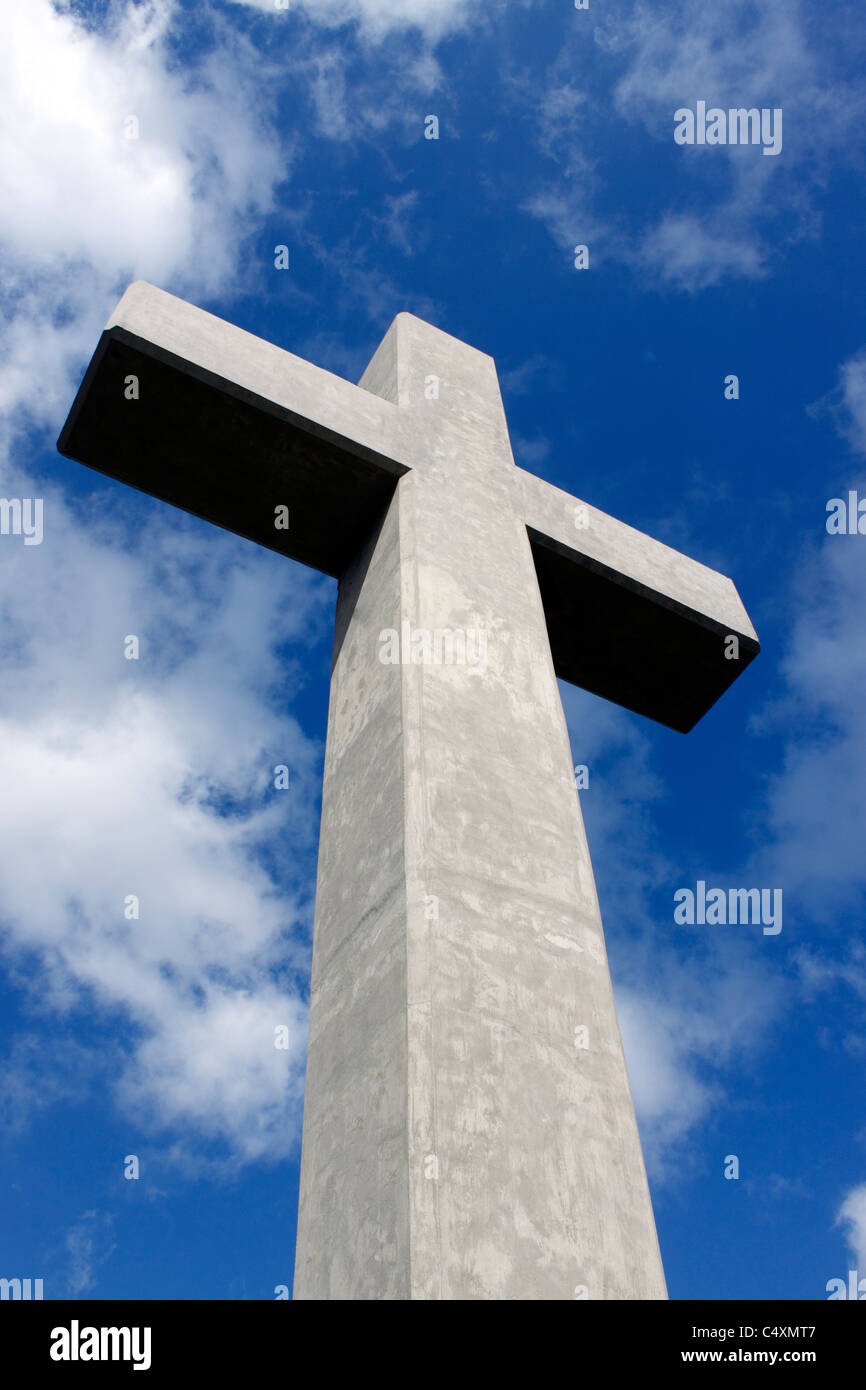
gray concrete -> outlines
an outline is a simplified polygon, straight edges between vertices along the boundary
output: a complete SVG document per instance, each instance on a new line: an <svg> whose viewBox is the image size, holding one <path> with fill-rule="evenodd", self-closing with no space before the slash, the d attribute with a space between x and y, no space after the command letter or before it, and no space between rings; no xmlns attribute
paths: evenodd
<svg viewBox="0 0 866 1390"><path fill-rule="evenodd" d="M721 637L734 632L753 656L758 642L731 582L590 508L587 527L574 526L575 499L514 467L493 359L407 314L398 315L357 388L148 286L136 285L124 297L103 344L63 434L66 452L123 477L123 459L108 467L89 402L108 397L128 351L172 374L164 388L194 409L202 382L226 398L239 388L264 476L268 474L267 436L254 423L273 414L305 444L286 459L279 487L290 492L296 475L306 505L322 509L306 529L306 563L336 563L326 538L333 495L309 488L310 460L342 469L376 513L340 572L320 840L295 1289L296 1299L616 1299L665 1298L666 1290L609 977L604 938L553 662L569 667L568 624L588 591L601 612L581 680L676 726L689 727L745 663L724 662ZM408 622L412 630L451 635L486 633L485 659L474 664L382 663L382 632ZM630 667L631 646L656 613L666 655L649 674ZM668 702L669 662L695 651L701 671L690 703ZM189 509L238 530L222 473L214 497L195 494ZM559 586L569 589L572 608L544 616L559 604ZM274 498L270 482L259 498L265 510Z"/></svg>

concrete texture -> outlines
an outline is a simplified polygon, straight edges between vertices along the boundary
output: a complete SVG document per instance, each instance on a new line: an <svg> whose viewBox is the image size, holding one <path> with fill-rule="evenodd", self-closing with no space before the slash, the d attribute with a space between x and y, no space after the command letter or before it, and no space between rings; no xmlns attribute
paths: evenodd
<svg viewBox="0 0 866 1390"><path fill-rule="evenodd" d="M517 470L524 518L529 532L557 676L682 732L688 732L760 651L757 637L732 581L521 469ZM738 638L738 657L732 660L725 640L732 635Z"/></svg>
<svg viewBox="0 0 866 1390"><path fill-rule="evenodd" d="M395 406L141 281L128 288L104 332L57 445L62 453L207 520L336 577L346 569L390 499L397 478L405 471ZM275 507L289 506L289 530L274 528ZM123 385L131 375L138 379L138 400L127 400Z"/></svg>
<svg viewBox="0 0 866 1390"><path fill-rule="evenodd" d="M255 412L303 438L303 450L279 455L283 491L315 467L370 468L359 488L370 507L362 536L345 533L337 615L322 808L295 1288L296 1299L637 1299L667 1296L611 987L602 928L542 599L545 587L559 664L635 707L684 725L745 663L721 663L721 629L758 644L731 582L591 509L583 530L572 525L576 500L514 467L493 359L407 314L398 315L357 388L146 285L129 290L106 332L127 334L150 361L169 367L175 410L200 373L223 399L241 390L257 470L269 478L268 437L256 434ZM468 634L483 662L439 664L434 660L383 662L383 634L407 624L415 634ZM90 395L110 392L95 361L63 437L67 453L124 477L123 455L101 453ZM338 561L326 538L334 497L308 486L307 554ZM236 530L231 495L205 496L208 476L194 456L189 509ZM655 611L666 651L648 676L629 656ZM664 685L691 679L683 664L694 651L703 666L690 699L665 703ZM601 608L587 662L572 655L588 628L587 592ZM572 594L558 614L560 578Z"/></svg>

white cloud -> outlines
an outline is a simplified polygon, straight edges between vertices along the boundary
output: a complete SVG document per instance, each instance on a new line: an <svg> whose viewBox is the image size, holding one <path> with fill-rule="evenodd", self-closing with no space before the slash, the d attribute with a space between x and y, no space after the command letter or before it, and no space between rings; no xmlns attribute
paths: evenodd
<svg viewBox="0 0 866 1390"><path fill-rule="evenodd" d="M861 829L866 817L866 783L861 772L866 763L866 733L862 718L863 691L866 686L866 652L863 641L863 614L866 603L866 576L861 549L863 537L825 536L820 552L803 558L793 596L797 616L783 666L787 695L769 714L788 733L781 770L768 784L764 824L772 842L761 857L767 871L814 919L829 923L861 901L866 885ZM823 506L815 527L823 527Z"/></svg>
<svg viewBox="0 0 866 1390"><path fill-rule="evenodd" d="M232 2L273 14L277 20L284 18L289 10L301 10L311 20L328 27L336 27L356 21L366 37L379 41L391 32L418 28L429 39L435 41L464 27L474 14L468 0L286 0L230 0Z"/></svg>
<svg viewBox="0 0 866 1390"><path fill-rule="evenodd" d="M297 659L288 669L277 653L285 642L300 646L322 634L331 616L331 585L279 558L195 524L156 515L137 536L110 511L79 518L52 489L46 493L43 545L26 548L19 537L3 537L3 673L0 682L0 780L16 792L0 806L0 907L7 955L36 1008L51 1016L86 1009L121 1020L125 1036L113 1092L133 1121L217 1138L240 1160L285 1154L296 1139L305 1054L306 1010L293 972L306 965L310 907L306 884L314 850L319 751L283 706L286 689L304 681ZM141 660L125 661L122 641L131 632L141 637ZM292 769L289 791L273 789L273 767L280 762ZM5 492L19 495L27 481L8 466ZM132 893L140 899L140 919L125 920L124 901ZM289 1049L274 1048L274 1028L288 1026ZM20 1110L20 1095L4 1099Z"/></svg>
<svg viewBox="0 0 866 1390"><path fill-rule="evenodd" d="M866 456L866 346L840 368L842 395L842 405L848 418L845 433L853 449Z"/></svg>
<svg viewBox="0 0 866 1390"><path fill-rule="evenodd" d="M65 1233L65 1246L68 1265L67 1272L67 1296L75 1300L89 1292L96 1284L96 1272L111 1256L116 1248L116 1243L113 1238L114 1220L110 1214L92 1210L83 1213L79 1221Z"/></svg>
<svg viewBox="0 0 866 1390"><path fill-rule="evenodd" d="M858 134L866 107L866 89L843 15L812 11L797 0L731 0L728 4L695 5L689 0L673 0L664 7L640 0L604 10L591 31L604 62L587 65L582 49L570 40L548 73L547 94L538 104L539 146L560 164L562 174L535 192L526 203L560 243L596 236L599 252L622 260L657 284L693 293L730 278L761 278L792 244L821 232L814 196L825 184L827 165L856 161L860 147ZM710 106L782 108L783 152L765 159L756 148L736 145L674 147L674 112L700 100ZM665 149L655 165L650 195L632 217L602 215L599 204L608 191L588 158L591 131L596 149L611 148L610 166L618 179L628 178L628 150L634 144L634 159L647 160L646 140L633 141L629 127L639 126ZM573 87L573 72L581 64L590 99ZM612 145L611 109L623 119Z"/></svg>
<svg viewBox="0 0 866 1390"><path fill-rule="evenodd" d="M862 348L839 367L838 379L835 388L807 408L813 419L818 419L825 414L830 416L838 432L848 443L855 454L866 456L866 348Z"/></svg>
<svg viewBox="0 0 866 1390"><path fill-rule="evenodd" d="M673 0L663 8L643 0L613 16L598 29L598 42L609 51L627 54L629 65L617 83L614 97L622 113L648 121L668 120L672 139L673 109L694 99L706 99L709 105L776 106L814 82L816 55L806 36L804 10L800 0L765 0L758 6L751 0L729 0L729 4L693 6L686 0Z"/></svg>
<svg viewBox="0 0 866 1390"><path fill-rule="evenodd" d="M755 729L783 736L779 769L767 782L761 821L760 858L764 875L784 890L789 921L804 943L809 923L822 925L821 946L800 945L795 957L803 997L809 1001L820 991L835 992L833 1015L841 1033L856 1016L866 995L865 949L859 927L866 895L866 873L862 845L862 827L866 819L866 733L862 717L866 664L863 631L866 584L862 535L826 535L824 496L847 495L848 487L864 491L861 464L847 478L836 473L826 493L815 490L815 538L805 544L792 580L788 605L793 616L779 684L783 693L754 719ZM866 451L866 358L861 350L840 367L837 388L809 410L812 415L830 413L838 431L858 454ZM863 1042L857 1031L848 1031L840 1040L856 1056Z"/></svg>
<svg viewBox="0 0 866 1390"><path fill-rule="evenodd" d="M844 427L844 432L854 450L866 456L866 348L862 350L840 368L840 382L842 394L842 405L847 417Z"/></svg>
<svg viewBox="0 0 866 1390"><path fill-rule="evenodd" d="M792 610L796 614L782 668L786 694L755 722L762 728L768 719L790 731L781 770L768 786L766 824L773 838L772 859L778 879L799 896L800 903L819 920L829 922L861 900L866 888L861 829L866 817L866 733L862 718L863 691L866 686L866 649L863 642L863 614L866 603L866 573L862 548L866 541L859 535L826 535L824 500L818 492L815 544L803 553L792 588ZM866 351L862 350L841 365L836 389L808 410L813 416L829 411L838 432L857 454L866 452ZM830 492L847 500L848 488L864 490L860 464L847 477L836 477Z"/></svg>
<svg viewBox="0 0 866 1390"><path fill-rule="evenodd" d="M5 266L0 309L5 320L0 408L29 407L43 416L58 412L72 364L85 357L121 288L133 278L146 278L180 292L213 293L228 282L250 217L271 207L275 185L287 176L284 157L256 83L254 57L237 38L202 60L195 71L178 72L162 42L174 8L165 0L119 9L110 28L91 31L70 12L58 10L47 0L32 0L0 10L0 86L4 94L0 126L0 238ZM130 116L138 122L138 139L126 138Z"/></svg>
<svg viewBox="0 0 866 1390"><path fill-rule="evenodd" d="M38 1032L20 1033L12 1039L0 1075L0 1124L8 1139L26 1130L37 1112L60 1103L77 1104L85 1101L92 1085L95 1059L86 1047L67 1036L61 1049L53 1049L51 1068L45 1066L45 1039ZM9 981L26 989L26 979L16 980L14 970Z"/></svg>
<svg viewBox="0 0 866 1390"><path fill-rule="evenodd" d="M862 1183L848 1193L837 1214L836 1225L846 1225L846 1238L856 1267L861 1273L866 1267L866 1183Z"/></svg>
<svg viewBox="0 0 866 1390"><path fill-rule="evenodd" d="M718 1085L710 1086L696 1074L696 1058L712 1053L712 1045L696 1036L694 1024L700 1021L706 1037L706 1019L701 1020L695 1010L682 1009L653 998L649 990L637 991L619 986L616 992L617 1009L635 1108L639 1118L644 1156L649 1171L656 1178L663 1176L670 1148L703 1119L719 1089Z"/></svg>
<svg viewBox="0 0 866 1390"><path fill-rule="evenodd" d="M557 164L560 172L557 181L536 190L528 196L523 205L524 209L543 222L571 262L574 245L596 243L592 248L595 260L609 251L610 230L594 210L599 184L598 161L589 156L586 137L588 96L562 77L562 60L550 71L540 100L534 86L523 81L514 85L514 100L520 95L525 103L531 104L537 124L539 146L544 156Z"/></svg>
<svg viewBox="0 0 866 1390"><path fill-rule="evenodd" d="M642 919L646 897L658 883L670 878L671 864L659 850L655 837L654 806L664 798L664 785L653 768L651 744L639 718L608 702L562 682L560 686L575 763L589 766L589 788L580 794L592 853L598 839L598 851L613 866L622 852L630 861L629 874L611 873L609 888L616 897L610 900L619 917L626 921Z"/></svg>
<svg viewBox="0 0 866 1390"><path fill-rule="evenodd" d="M781 1003L780 991L745 952L739 961L707 952L700 960L678 961L674 949L656 947L650 971L642 961L640 987L621 985L616 990L617 1009L646 1162L650 1174L661 1181L671 1176L672 1151L699 1125L729 1109L730 1074L767 1039L769 1019L776 1016Z"/></svg>
<svg viewBox="0 0 866 1390"><path fill-rule="evenodd" d="M575 761L589 765L589 789L580 792L611 962L618 1015L645 1160L651 1177L658 1183L681 1171L684 1139L716 1110L725 1108L732 1071L760 1049L784 1003L784 987L770 974L758 948L743 937L687 940L674 929L672 891L677 877L673 861L661 848L655 808L664 801L664 785L653 766L652 744L637 718L605 701L563 685L562 690ZM670 915L663 923L653 919L647 905L661 886L669 891Z"/></svg>
<svg viewBox="0 0 866 1390"><path fill-rule="evenodd" d="M739 236L733 235L724 215L716 219L702 221L698 216L667 213L645 236L633 261L664 281L678 288L692 291L705 288L733 275L755 278L765 273L765 253L757 239L746 232Z"/></svg>
<svg viewBox="0 0 866 1390"><path fill-rule="evenodd" d="M846 84L843 69L820 38L834 32L833 18L822 13L820 35L801 0L733 0L727 5L694 5L678 0L663 12L641 0L632 10L599 27L598 36L603 45L629 63L615 87L615 106L627 120L642 122L656 137L672 145L675 109L704 100L708 106L783 109L783 149L775 159L758 158L752 146L691 147L677 150L677 177L668 196L672 203L688 198L688 216L671 206L647 232L636 258L662 281L692 292L731 277L755 278L766 273L773 252L821 229L811 205L813 190L823 183L827 158L843 159L857 147L852 142L864 101L863 83ZM699 216L693 212L696 201L705 206Z"/></svg>
<svg viewBox="0 0 866 1390"><path fill-rule="evenodd" d="M307 1020L295 973L306 966L319 751L286 711L287 691L304 682L301 666L276 655L283 642L301 647L329 621L331 586L273 556L157 510L138 536L97 491L85 516L17 468L8 425L2 455L4 496L45 498L45 538L38 548L4 536L0 686L0 774L16 793L0 814L3 944L11 976L47 1018L86 1009L122 1024L109 1067L75 1044L75 1092L99 1074L133 1122L185 1136L171 1151L183 1158L203 1135L218 1141L233 1162L280 1156L296 1142ZM238 249L289 169L262 97L264 60L224 27L212 53L179 70L165 40L176 7L167 0L115 5L102 29L42 0L0 13L0 235L5 271L0 291L3 324L0 405L18 425L26 415L56 424L68 408L75 377L124 283L140 275L193 298L238 285ZM23 1079L3 1085L0 1100L16 1125L38 1101L39 1049L31 1034L13 1041L10 1061L24 1068ZM142 638L141 661L125 662L121 640L130 632ZM275 762L291 767L291 791L271 789ZM126 922L122 906L128 893L140 897L141 918ZM289 1028L289 1049L273 1047L278 1023ZM127 116L138 118L138 140L124 136ZM88 1286L84 1259L76 1286Z"/></svg>

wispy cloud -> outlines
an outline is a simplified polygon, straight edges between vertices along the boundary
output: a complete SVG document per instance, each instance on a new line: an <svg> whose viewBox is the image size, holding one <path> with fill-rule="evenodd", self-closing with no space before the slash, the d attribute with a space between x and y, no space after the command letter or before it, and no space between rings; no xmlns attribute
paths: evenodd
<svg viewBox="0 0 866 1390"><path fill-rule="evenodd" d="M41 418L59 413L73 371L104 322L120 287L133 278L148 278L180 292L216 293L234 272L249 217L271 207L276 185L287 176L285 155L256 82L253 53L238 36L203 58L197 70L179 72L164 41L173 7L155 3L116 9L111 27L97 31L47 0L33 0L26 6L5 6L0 17L0 77L6 114L0 124L0 235L5 265L0 304L4 322L0 409L28 408Z"/></svg>
<svg viewBox="0 0 866 1390"><path fill-rule="evenodd" d="M646 233L633 259L636 266L641 264L651 275L659 276L673 287L693 291L704 289L734 275L756 278L767 272L767 251L760 238L752 235L731 236L730 210L726 209L717 214L702 218L689 214L666 213L661 221Z"/></svg>
<svg viewBox="0 0 866 1390"><path fill-rule="evenodd" d="M831 417L839 434L846 439L853 452L862 457L866 457L866 348L862 348L840 366L836 386L808 408L808 413L816 420L827 414Z"/></svg>
<svg viewBox="0 0 866 1390"><path fill-rule="evenodd" d="M593 27L599 73L595 73L571 35L548 72L547 95L538 105L537 138L542 153L561 167L548 174L526 204L561 244L595 237L597 254L622 260L653 285L693 293L732 278L756 279L767 274L791 245L819 234L818 194L825 184L829 162L854 164L860 160L858 133L866 107L866 87L859 58L863 40L850 30L845 13L815 12L797 0L733 0L723 7L673 0L665 7L634 0L598 15ZM755 158L758 150L738 145L673 147L674 112L699 100L718 106L783 109L783 152L777 159ZM613 182L628 176L630 146L635 166L653 160L651 197L633 204L626 218ZM618 124L618 145L608 170L589 152L608 147L611 123Z"/></svg>
<svg viewBox="0 0 866 1390"><path fill-rule="evenodd" d="M114 1221L110 1214L91 1210L83 1213L79 1221L67 1231L65 1236L67 1297L77 1299L88 1294L96 1285L98 1271L110 1258L116 1248L116 1243L113 1238Z"/></svg>
<svg viewBox="0 0 866 1390"><path fill-rule="evenodd" d="M285 709L285 690L303 684L302 667L281 657L286 643L303 646L326 630L333 600L327 582L239 542L160 515L133 535L107 511L82 523L53 489L45 496L46 536L38 549L4 544L3 628L6 653L0 690L0 775L17 793L0 814L4 947L34 1008L75 1021L82 1009L99 1018L124 1017L129 1032L113 1094L132 1120L166 1131L177 1125L218 1140L241 1160L284 1154L296 1140L305 1051L306 1007L302 999L312 906L304 886L314 849L319 750ZM133 633L141 640L140 660L124 659L124 638ZM274 790L275 765L290 768L290 789ZM275 1027L287 1027L287 1047L275 1048ZM138 899L138 917L125 914L130 894Z"/></svg>
<svg viewBox="0 0 866 1390"><path fill-rule="evenodd" d="M652 744L636 718L603 701L569 687L562 690L575 760L590 766L590 786L581 796L608 944L620 1026L647 1167L653 1180L663 1182L682 1170L684 1141L713 1111L730 1103L733 1079L746 1056L755 1056L767 1042L772 1024L785 1008L787 991L755 947L744 940L706 939L696 945L675 934L671 915L659 923L648 906L662 885L672 893L676 878L674 860L663 850L658 813L665 801L664 784L653 766Z"/></svg>
<svg viewBox="0 0 866 1390"><path fill-rule="evenodd" d="M850 1190L837 1213L836 1224L844 1226L846 1239L857 1269L862 1276L866 1266L866 1181Z"/></svg>
<svg viewBox="0 0 866 1390"><path fill-rule="evenodd" d="M866 885L861 829L866 817L866 786L857 771L866 764L866 735L862 719L862 694L866 680L866 654L862 639L866 575L860 548L863 537L825 537L821 547L805 554L792 589L796 616L782 670L785 694L772 705L769 727L786 738L782 766L767 784L764 830L768 843L765 860L773 875L817 921L828 922L861 901ZM823 508L816 518L816 529L823 524Z"/></svg>
<svg viewBox="0 0 866 1390"><path fill-rule="evenodd" d="M430 39L435 41L462 28L472 19L473 9L468 0L284 0L234 0L230 2L268 13L274 23L285 19L290 11L300 11L310 20L331 29L352 23L357 24L366 39L377 43L395 31L420 30Z"/></svg>

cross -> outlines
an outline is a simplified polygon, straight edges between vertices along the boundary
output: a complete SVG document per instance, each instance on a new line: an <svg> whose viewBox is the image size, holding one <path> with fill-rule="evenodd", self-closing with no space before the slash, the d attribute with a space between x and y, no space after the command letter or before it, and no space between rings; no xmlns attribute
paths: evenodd
<svg viewBox="0 0 866 1390"><path fill-rule="evenodd" d="M493 358L407 313L397 315L357 386L142 281L128 287L102 335L59 440L60 453L339 579L319 846L294 1298L299 1299L665 1299L664 1276L612 992L602 926L556 676L682 732L690 730L760 649L733 582L514 465Z"/></svg>

